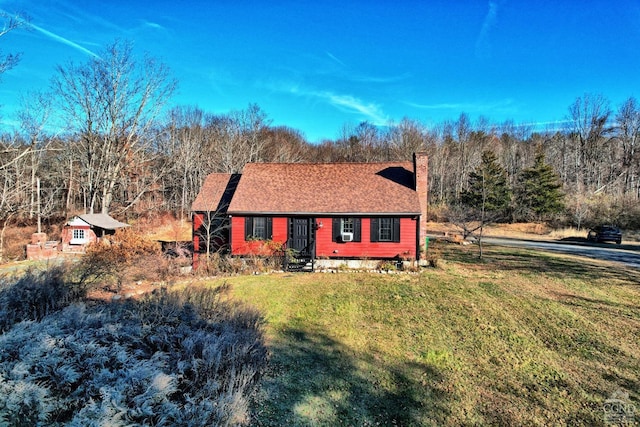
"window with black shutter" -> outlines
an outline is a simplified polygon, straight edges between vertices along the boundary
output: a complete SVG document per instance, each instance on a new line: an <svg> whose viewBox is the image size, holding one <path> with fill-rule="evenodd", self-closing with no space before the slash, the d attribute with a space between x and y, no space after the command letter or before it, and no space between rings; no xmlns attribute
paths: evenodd
<svg viewBox="0 0 640 427"><path fill-rule="evenodd" d="M341 218L333 218L332 223L332 242L343 242L343 235L347 233L351 233L353 237L352 241L357 242L361 242L361 218L349 217L345 217Z"/></svg>
<svg viewBox="0 0 640 427"><path fill-rule="evenodd" d="M384 217L372 218L371 223L370 232L371 242L400 242L400 218Z"/></svg>
<svg viewBox="0 0 640 427"><path fill-rule="evenodd" d="M245 217L245 240L266 240L271 239L272 235L272 217Z"/></svg>

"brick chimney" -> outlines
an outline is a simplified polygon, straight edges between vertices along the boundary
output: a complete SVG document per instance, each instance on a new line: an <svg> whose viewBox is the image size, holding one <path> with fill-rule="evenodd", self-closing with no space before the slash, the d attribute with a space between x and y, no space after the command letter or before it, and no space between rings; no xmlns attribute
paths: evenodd
<svg viewBox="0 0 640 427"><path fill-rule="evenodd" d="M414 175L416 192L419 198L420 208L421 213L419 223L419 240L418 245L424 248L427 226L428 204L428 155L424 152L414 153Z"/></svg>

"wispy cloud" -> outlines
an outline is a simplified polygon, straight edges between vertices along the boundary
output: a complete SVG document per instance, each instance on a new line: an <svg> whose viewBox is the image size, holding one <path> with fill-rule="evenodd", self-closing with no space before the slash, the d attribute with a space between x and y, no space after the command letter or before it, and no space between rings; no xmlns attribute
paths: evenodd
<svg viewBox="0 0 640 427"><path fill-rule="evenodd" d="M58 35L54 33L44 29L34 24L29 24L30 28L36 31L53 40L69 46L79 51L88 55L97 58L101 58L97 54L90 50L68 39Z"/></svg>
<svg viewBox="0 0 640 427"><path fill-rule="evenodd" d="M161 25L157 23L148 21L143 21L143 25L147 27L160 30L164 30L165 28Z"/></svg>
<svg viewBox="0 0 640 427"><path fill-rule="evenodd" d="M484 19L479 36L476 42L475 54L477 58L484 59L490 58L492 53L492 47L490 37L490 30L494 27L497 20L498 8L498 3L494 1L489 1L489 9L487 14Z"/></svg>
<svg viewBox="0 0 640 427"><path fill-rule="evenodd" d="M340 66L338 70L332 69L330 72L341 78L349 81L361 83L392 83L404 80L412 76L410 73L404 73L399 75L385 76L379 76L364 74L354 70L351 68L343 61L328 51L325 51L326 56L331 59L332 64L337 64Z"/></svg>
<svg viewBox="0 0 640 427"><path fill-rule="evenodd" d="M383 111L380 105L372 102L367 103L358 98L351 95L341 94L337 94L331 91L320 91L305 89L297 85L284 85L276 88L294 95L308 97L318 99L325 102L334 107L342 111L359 116L375 125L387 125L390 119Z"/></svg>
<svg viewBox="0 0 640 427"><path fill-rule="evenodd" d="M92 14L87 12L86 7L82 7L81 3L75 2L64 2L56 2L55 12L62 8L64 16L76 22L80 25L90 25L97 30L106 30L111 33L121 33L127 30L118 25L113 21L107 20L100 14ZM60 8L58 4L62 4L64 7Z"/></svg>
<svg viewBox="0 0 640 427"><path fill-rule="evenodd" d="M404 73L400 75L383 77L371 76L362 75L360 76L355 76L351 79L358 82L371 83L392 83L404 80L412 76L410 73Z"/></svg>
<svg viewBox="0 0 640 427"><path fill-rule="evenodd" d="M497 110L502 111L511 111L516 110L512 99L506 99L490 103L446 103L426 104L422 104L411 102L403 102L407 105L418 109L427 110L441 110L456 111L474 113L486 113Z"/></svg>
<svg viewBox="0 0 640 427"><path fill-rule="evenodd" d="M327 51L326 50L326 55L332 60L342 66L345 67L347 66L343 61L339 59L331 53Z"/></svg>
<svg viewBox="0 0 640 427"><path fill-rule="evenodd" d="M405 104L415 108L427 110L463 110L468 109L471 105L475 109L476 107L471 104L455 103L426 104L422 104L411 102L405 102Z"/></svg>
<svg viewBox="0 0 640 427"><path fill-rule="evenodd" d="M316 96L328 100L330 104L344 111L356 113L360 114L365 117L375 125L384 125L389 122L389 118L383 112L379 105L372 103L366 103L359 99L349 95L340 95L329 92L321 92L316 94Z"/></svg>
<svg viewBox="0 0 640 427"><path fill-rule="evenodd" d="M571 120L556 120L554 121L545 121L535 122L521 123L514 125L517 127L531 127L539 129L547 127L553 129L567 129L572 122Z"/></svg>

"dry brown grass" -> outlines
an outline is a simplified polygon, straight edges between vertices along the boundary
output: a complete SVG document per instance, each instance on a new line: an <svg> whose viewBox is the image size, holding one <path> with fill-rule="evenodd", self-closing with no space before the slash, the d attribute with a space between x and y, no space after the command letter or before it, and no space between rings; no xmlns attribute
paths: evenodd
<svg viewBox="0 0 640 427"><path fill-rule="evenodd" d="M532 240L559 240L571 238L586 238L588 230L584 228L580 229L573 227L553 228L545 224L537 223L515 223L513 224L496 224L485 227L483 234L490 237L502 237ZM429 233L447 233L451 236L463 232L460 228L450 223L441 223L429 222L427 228ZM640 241L640 234L636 231L628 231L624 230L624 239L625 243L631 243Z"/></svg>
<svg viewBox="0 0 640 427"><path fill-rule="evenodd" d="M18 227L11 227L11 226L6 229L4 236L3 253L3 261L9 261L24 260L26 256L26 245L30 242L31 236L36 230L36 226Z"/></svg>
<svg viewBox="0 0 640 427"><path fill-rule="evenodd" d="M544 236L548 236L554 231L548 225L537 223L516 223L512 224L496 224L484 227L484 235L491 236L511 237L515 238L519 237ZM439 223L429 222L427 228L429 231L447 233L451 234L460 233L462 230L454 224L446 222Z"/></svg>
<svg viewBox="0 0 640 427"><path fill-rule="evenodd" d="M165 214L148 218L144 218L137 221L133 226L151 240L174 241L188 241L192 239L191 230L191 222L187 220L182 221L169 214Z"/></svg>

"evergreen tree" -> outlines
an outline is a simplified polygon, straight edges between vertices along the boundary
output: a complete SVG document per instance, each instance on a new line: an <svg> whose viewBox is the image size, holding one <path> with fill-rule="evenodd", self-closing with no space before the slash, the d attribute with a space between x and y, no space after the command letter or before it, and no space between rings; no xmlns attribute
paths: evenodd
<svg viewBox="0 0 640 427"><path fill-rule="evenodd" d="M525 220L543 220L548 219L550 215L561 213L564 209L564 195L561 190L562 185L558 176L550 165L546 163L544 153L540 152L536 156L535 161L533 166L523 170L518 178L518 182L516 190L517 199L517 208L518 216Z"/></svg>
<svg viewBox="0 0 640 427"><path fill-rule="evenodd" d="M476 239L479 249L479 258L483 258L483 249L482 242L484 226L506 218L511 204L511 190L509 186L505 169L498 163L496 155L491 151L485 151L482 155L482 163L469 176L468 189L461 193L461 206L451 212L453 221L464 230L465 237L472 234Z"/></svg>
<svg viewBox="0 0 640 427"><path fill-rule="evenodd" d="M468 183L468 189L462 193L461 198L462 203L468 207L480 210L490 214L494 218L506 216L511 202L511 191L508 184L506 170L498 163L496 155L491 151L485 151L482 155L482 161L475 171L470 173Z"/></svg>

